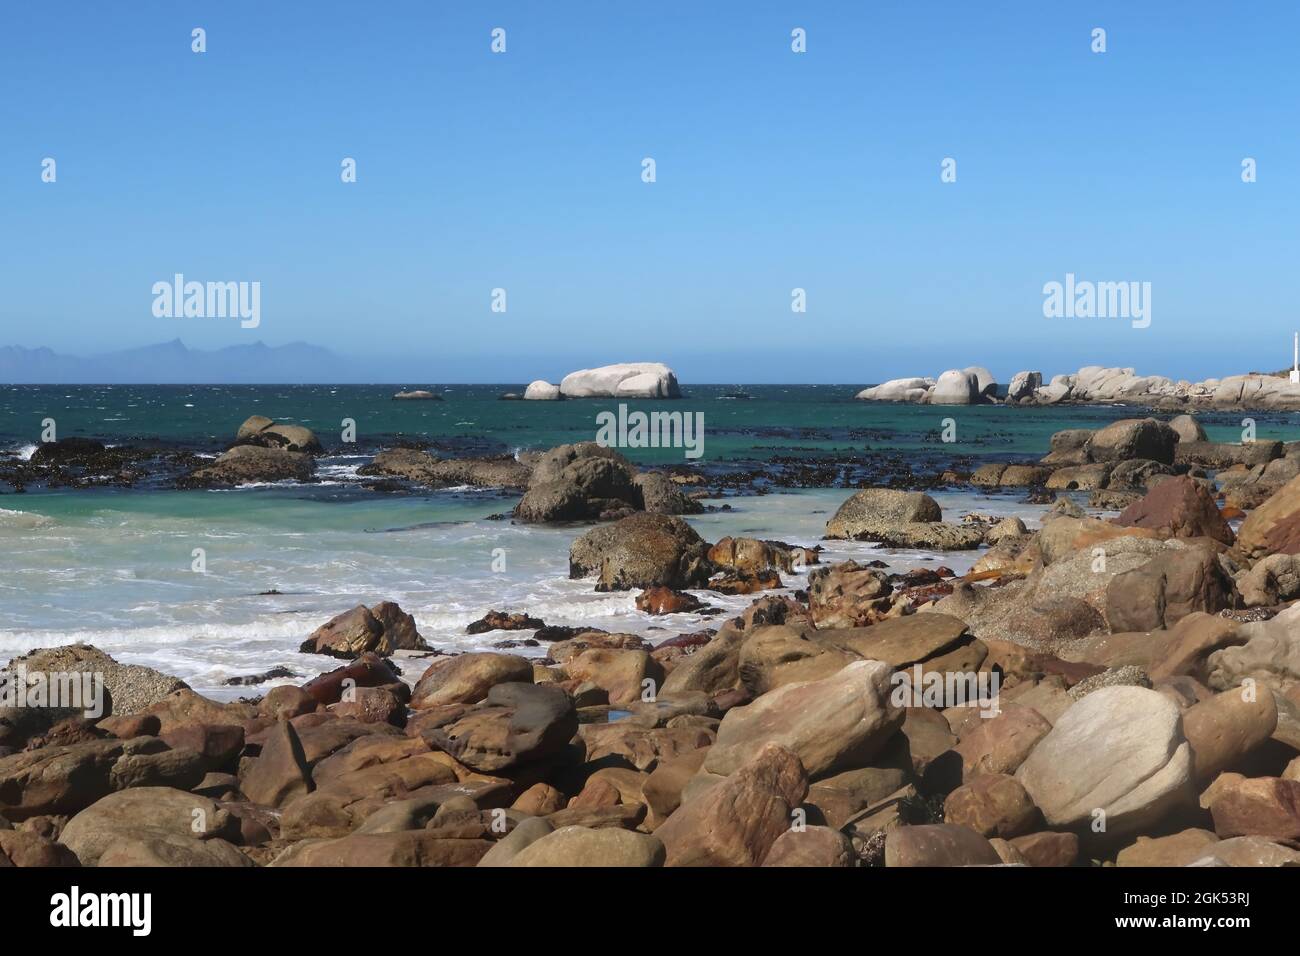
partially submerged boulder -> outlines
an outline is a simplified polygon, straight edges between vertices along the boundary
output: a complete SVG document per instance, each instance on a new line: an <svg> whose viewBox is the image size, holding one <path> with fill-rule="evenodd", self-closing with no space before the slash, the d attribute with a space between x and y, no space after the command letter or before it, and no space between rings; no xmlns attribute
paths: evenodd
<svg viewBox="0 0 1300 956"><path fill-rule="evenodd" d="M589 531L574 542L570 549L570 578L597 576L596 591L609 591L652 588L661 586L679 589L704 587L712 570L707 557L708 546L694 529L682 519L672 516L639 513Z"/></svg>
<svg viewBox="0 0 1300 956"><path fill-rule="evenodd" d="M286 481L304 482L312 479L313 463L309 455L277 446L269 447L248 444L234 446L211 463L195 470L177 481L181 487L194 488L233 486L255 483L270 483Z"/></svg>
<svg viewBox="0 0 1300 956"><path fill-rule="evenodd" d="M905 526L914 523L941 522L942 516L941 509L932 497L920 492L907 492L881 488L873 488L856 492L842 504L827 524L826 537L832 539L871 540L884 533L897 532Z"/></svg>
<svg viewBox="0 0 1300 956"><path fill-rule="evenodd" d="M395 603L384 601L371 608L360 605L335 617L314 631L299 648L300 652L322 654L345 659L353 659L369 651L386 657L398 650L430 650L416 629L413 617L405 612Z"/></svg>
<svg viewBox="0 0 1300 956"><path fill-rule="evenodd" d="M681 397L678 382L672 369L661 363L623 363L571 372L562 379L559 388L564 398L618 398L665 399Z"/></svg>
<svg viewBox="0 0 1300 956"><path fill-rule="evenodd" d="M640 509L644 500L635 480L635 470L627 460L615 450L588 441L580 444L558 446L541 457L534 466L527 492L514 510L515 519L527 523L594 520L605 514L619 514Z"/></svg>

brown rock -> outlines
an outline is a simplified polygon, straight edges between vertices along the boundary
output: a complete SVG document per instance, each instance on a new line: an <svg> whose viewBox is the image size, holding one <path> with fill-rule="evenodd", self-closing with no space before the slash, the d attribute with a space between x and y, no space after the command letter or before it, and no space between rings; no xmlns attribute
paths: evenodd
<svg viewBox="0 0 1300 956"><path fill-rule="evenodd" d="M819 777L850 766L860 766L870 761L902 724L905 712L891 701L890 666L880 661L856 661L827 679L785 685L757 699L753 704L728 711L719 728L717 738L704 762L706 771L727 775L754 758L767 743L778 743L794 752L811 777Z"/></svg>
<svg viewBox="0 0 1300 956"><path fill-rule="evenodd" d="M362 654L353 662L321 675L305 684L302 689L320 704L327 705L339 702L347 687L365 687L390 685L400 681L400 677L384 659L371 652Z"/></svg>
<svg viewBox="0 0 1300 956"><path fill-rule="evenodd" d="M437 660L425 671L413 690L410 706L418 710L449 704L472 704L484 700L493 686L504 683L532 683L532 666L528 659L516 655L487 652L462 654Z"/></svg>
<svg viewBox="0 0 1300 956"><path fill-rule="evenodd" d="M1218 837L1211 831L1200 829L1187 829L1171 835L1154 838L1141 836L1131 845L1120 851L1116 859L1116 865L1120 867L1178 867L1185 866L1201 858L1212 845L1218 842Z"/></svg>
<svg viewBox="0 0 1300 956"><path fill-rule="evenodd" d="M1012 774L1024 761L1037 743L1052 729L1052 725L1036 711L1025 706L1005 705L998 716L981 720L960 739L955 749L963 761L962 779L968 782L982 774Z"/></svg>
<svg viewBox="0 0 1300 956"><path fill-rule="evenodd" d="M652 832L677 810L681 804L683 791L691 779L700 770L707 752L707 748L700 748L660 762L647 777L642 788L642 796L648 808L646 828Z"/></svg>
<svg viewBox="0 0 1300 956"><path fill-rule="evenodd" d="M1198 611L1214 613L1232 605L1233 583L1226 575L1213 551L1197 547L1166 551L1153 557L1143 565L1115 576L1106 588L1106 617L1112 632L1154 630L1173 626L1184 617Z"/></svg>
<svg viewBox="0 0 1300 956"><path fill-rule="evenodd" d="M830 827L808 826L798 830L788 829L778 837L762 863L763 867L824 867L841 868L854 866L856 861L851 842L845 835Z"/></svg>
<svg viewBox="0 0 1300 956"><path fill-rule="evenodd" d="M1215 831L1221 838L1241 836L1262 836L1273 840L1300 841L1300 783L1275 777L1232 779L1215 795L1210 805Z"/></svg>
<svg viewBox="0 0 1300 956"><path fill-rule="evenodd" d="M1005 774L980 774L948 795L944 807L944 818L947 823L966 826L985 837L997 836L1007 839L1027 832L1038 820L1037 810L1024 789L1015 778Z"/></svg>
<svg viewBox="0 0 1300 956"><path fill-rule="evenodd" d="M1249 696L1242 687L1226 691L1191 707L1183 715L1183 730L1192 750L1194 772L1199 781L1208 782L1222 772L1233 768L1245 757L1270 738L1277 727L1278 712L1273 693L1266 686L1256 685Z"/></svg>
<svg viewBox="0 0 1300 956"><path fill-rule="evenodd" d="M565 663L565 671L574 679L593 682L608 692L610 703L616 705L627 705L643 699L655 699L664 682L665 673L662 665L644 650L601 648L590 648Z"/></svg>
<svg viewBox="0 0 1300 956"><path fill-rule="evenodd" d="M80 865L78 858L71 850L64 846L36 833L24 830L12 830L0 829L0 854L8 858L14 866L19 868L36 867L76 867Z"/></svg>
<svg viewBox="0 0 1300 956"><path fill-rule="evenodd" d="M320 866L391 867L473 867L492 848L492 842L480 839L450 839L442 837L437 831L418 830L392 833L359 833L332 840L310 840L295 844L274 860L271 866L280 867Z"/></svg>
<svg viewBox="0 0 1300 956"><path fill-rule="evenodd" d="M1114 521L1117 525L1153 529L1168 537L1190 538L1205 537L1231 545L1234 539L1233 533L1221 515L1213 498L1202 484L1187 476L1173 476L1161 481L1142 498L1127 507Z"/></svg>
<svg viewBox="0 0 1300 956"><path fill-rule="evenodd" d="M1300 554L1300 476L1290 480L1249 514L1239 529L1237 547L1249 558L1257 558L1272 554Z"/></svg>
<svg viewBox="0 0 1300 956"><path fill-rule="evenodd" d="M690 594L664 587L655 587L643 591L636 599L636 609L654 615L662 615L676 613L685 613L698 611L705 606L699 599Z"/></svg>
<svg viewBox="0 0 1300 956"><path fill-rule="evenodd" d="M885 845L885 866L890 867L939 867L1001 864L1001 859L988 840L968 827L951 824L900 826L888 834Z"/></svg>
<svg viewBox="0 0 1300 956"><path fill-rule="evenodd" d="M537 783L525 790L515 801L512 805L512 809L531 816L538 817L546 816L563 808L565 804L565 797L560 791L546 783Z"/></svg>
<svg viewBox="0 0 1300 956"><path fill-rule="evenodd" d="M309 792L313 787L311 774L298 733L288 721L279 721L268 735L259 756L252 761L247 772L241 776L240 789L252 802L278 808L296 797Z"/></svg>
<svg viewBox="0 0 1300 956"><path fill-rule="evenodd" d="M791 826L793 810L799 806L807 791L807 777L798 757L785 747L769 744L761 749L752 759L707 792L683 804L654 832L666 848L668 866L757 866L762 862L780 835Z"/></svg>
<svg viewBox="0 0 1300 956"><path fill-rule="evenodd" d="M1075 833L1041 831L1014 838L1010 843L1032 867L1063 867L1073 865L1077 860L1079 853L1079 838Z"/></svg>

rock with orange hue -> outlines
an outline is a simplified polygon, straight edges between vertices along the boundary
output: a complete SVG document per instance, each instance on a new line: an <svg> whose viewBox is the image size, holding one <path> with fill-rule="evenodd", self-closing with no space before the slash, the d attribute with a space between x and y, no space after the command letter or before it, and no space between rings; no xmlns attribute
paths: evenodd
<svg viewBox="0 0 1300 956"><path fill-rule="evenodd" d="M1237 547L1249 558L1258 558L1273 554L1300 554L1300 476L1290 480L1250 513L1239 529Z"/></svg>
<svg viewBox="0 0 1300 956"><path fill-rule="evenodd" d="M818 867L843 868L855 866L856 860L851 841L836 829L820 826L807 826L801 829L789 829L778 837L762 863L763 867Z"/></svg>
<svg viewBox="0 0 1300 956"><path fill-rule="evenodd" d="M1041 831L1017 837L1011 840L1011 844L1021 855L1029 865L1037 867L1058 867L1071 866L1076 862L1079 852L1079 840L1077 835L1073 833Z"/></svg>
<svg viewBox="0 0 1300 956"><path fill-rule="evenodd" d="M1242 687L1227 691L1194 705L1183 714L1183 730L1192 749L1195 772L1198 779L1206 783L1235 765L1270 738L1278 724L1278 712L1273 693L1265 686L1255 686L1249 694Z"/></svg>
<svg viewBox="0 0 1300 956"><path fill-rule="evenodd" d="M636 599L636 609L654 615L695 612L706 606L695 596L665 587L655 587L643 591Z"/></svg>
<svg viewBox="0 0 1300 956"><path fill-rule="evenodd" d="M1161 536L1182 538L1205 537L1230 545L1234 542L1234 536L1211 495L1202 484L1187 476L1173 476L1161 481L1142 498L1127 507L1113 522L1118 525L1156 530Z"/></svg>
<svg viewBox="0 0 1300 956"><path fill-rule="evenodd" d="M753 759L767 744L777 743L795 753L811 778L815 779L846 767L864 766L901 727L906 713L891 700L890 666L880 661L855 661L826 679L788 684L764 694L749 705L727 711L703 765L706 771L726 776Z"/></svg>
<svg viewBox="0 0 1300 956"><path fill-rule="evenodd" d="M423 674L413 690L410 705L413 709L424 709L446 704L474 704L484 699L496 684L520 682L531 683L533 675L531 663L525 658L516 655L487 652L464 654L436 659Z"/></svg>
<svg viewBox="0 0 1300 956"><path fill-rule="evenodd" d="M1213 796L1210 807L1216 833L1222 838L1242 836L1260 836L1282 841L1300 841L1300 782L1274 777L1247 778L1235 777L1226 781Z"/></svg>
<svg viewBox="0 0 1300 956"><path fill-rule="evenodd" d="M934 824L928 825L901 826L888 833L885 845L885 866L890 867L940 867L1001 864L1001 858L988 840L968 827L954 824Z"/></svg>
<svg viewBox="0 0 1300 956"><path fill-rule="evenodd" d="M655 832L667 850L666 866L756 866L762 863L779 837L790 828L793 810L801 804L807 792L807 777L798 757L792 751L776 744L768 744L760 749L721 782L680 806Z"/></svg>
<svg viewBox="0 0 1300 956"><path fill-rule="evenodd" d="M1031 829L1037 819L1037 809L1022 786L1011 776L1004 774L980 774L951 792L945 800L943 817L947 823L964 825L986 837L998 836L1007 839L1020 835Z"/></svg>
<svg viewBox="0 0 1300 956"><path fill-rule="evenodd" d="M519 796L512 805L512 809L536 817L546 816L561 809L565 806L565 797L561 792L551 785L544 783L537 783L530 787Z"/></svg>
<svg viewBox="0 0 1300 956"><path fill-rule="evenodd" d="M963 765L962 778L968 782L982 774L1014 774L1040 741L1051 731L1052 725L1036 711L1029 707L1005 705L997 716L972 722L974 726L963 735L954 749L961 756Z"/></svg>

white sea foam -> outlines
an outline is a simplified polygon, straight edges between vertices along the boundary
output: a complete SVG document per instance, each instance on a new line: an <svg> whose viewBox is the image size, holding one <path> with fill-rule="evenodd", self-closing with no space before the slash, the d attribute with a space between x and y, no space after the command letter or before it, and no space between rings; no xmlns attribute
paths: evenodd
<svg viewBox="0 0 1300 956"><path fill-rule="evenodd" d="M217 495L180 504L166 495L115 498L87 514L83 499L55 498L68 508L54 516L0 509L0 662L20 651L81 641L94 644L124 662L148 665L180 677L201 693L225 699L256 692L253 688L222 686L225 679L285 665L302 679L339 665L335 659L298 653L297 647L316 627L353 606L392 599L414 615L419 632L435 648L458 651L490 649L498 641L526 639L529 631L466 635L466 626L491 610L528 613L550 625L582 626L638 634L655 643L681 633L716 627L749 605L755 597L692 592L724 615L678 614L654 617L635 610L635 592L595 592L593 580L568 578L568 547L584 528L552 528L483 520L509 504L468 499L453 493L338 503L252 492L240 498ZM707 540L744 535L826 547L821 562L880 559L899 572L928 559L964 572L979 552L933 554L914 550L891 551L866 542L820 541L826 520L850 491L818 491L729 499L732 509L688 518ZM948 520L958 520L962 511L1017 515L1033 525L1043 508L970 495L938 495ZM207 574L191 571L191 551L205 548ZM782 574L787 589L805 587L806 575ZM408 681L420 677L423 661L402 664ZM546 654L546 645L513 651L534 657ZM497 553L504 555L505 570L493 570Z"/></svg>

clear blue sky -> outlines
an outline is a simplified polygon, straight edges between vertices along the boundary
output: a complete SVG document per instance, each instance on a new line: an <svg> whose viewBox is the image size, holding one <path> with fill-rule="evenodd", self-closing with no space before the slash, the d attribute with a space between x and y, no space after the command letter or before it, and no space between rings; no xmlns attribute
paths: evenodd
<svg viewBox="0 0 1300 956"><path fill-rule="evenodd" d="M427 369L429 381L553 379L574 367L627 359L668 361L685 381L870 381L976 363L1005 379L1024 366L1055 373L1096 362L1193 377L1289 365L1291 330L1300 325L1295 279L1300 252L1300 4L1202 2L670 2L91 2L0 7L0 342L84 354L180 338L193 347L310 341L375 365ZM253 331L229 321L154 318L150 285L179 271L192 279L261 281L262 325ZM1042 285L1070 272L1089 279L1151 281L1153 324L1042 317ZM790 313L790 289L807 288L808 313ZM357 159L359 183L340 183L341 158ZM491 288L507 288L508 313L489 311ZM507 29L507 54L489 52L491 28ZM791 28L807 29L808 53L790 52ZM192 27L207 29L208 53L190 52ZM57 159L57 184L39 181L43 157ZM942 158L957 159L958 182L940 183ZM1107 53L1090 52L1090 30L1107 29ZM1258 160L1258 183L1241 183L1240 162ZM644 156L657 160L657 183L640 181Z"/></svg>

